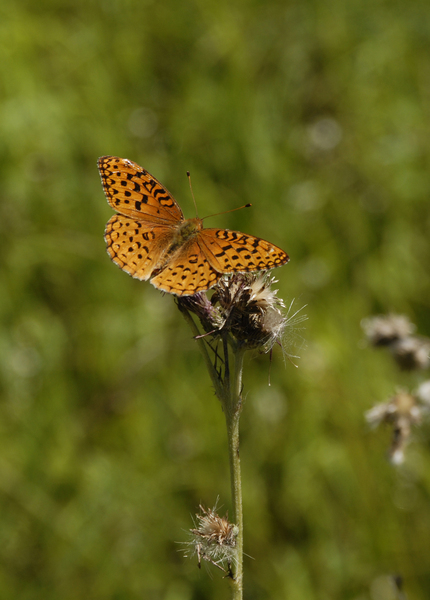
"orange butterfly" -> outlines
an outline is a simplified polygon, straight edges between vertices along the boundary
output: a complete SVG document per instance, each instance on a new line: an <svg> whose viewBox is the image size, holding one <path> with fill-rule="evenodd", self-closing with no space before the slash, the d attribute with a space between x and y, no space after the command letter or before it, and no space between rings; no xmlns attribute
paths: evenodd
<svg viewBox="0 0 430 600"><path fill-rule="evenodd" d="M289 261L288 255L278 247L262 239L226 229L204 228L201 218L184 219L181 209L171 194L149 173L133 161L113 156L104 156L98 159L98 165L104 190L110 206L118 212L108 221L105 232L108 253L113 262L132 276L141 280L149 280L156 288L180 296L192 295L213 287L223 274L237 272L262 271L283 265Z"/></svg>

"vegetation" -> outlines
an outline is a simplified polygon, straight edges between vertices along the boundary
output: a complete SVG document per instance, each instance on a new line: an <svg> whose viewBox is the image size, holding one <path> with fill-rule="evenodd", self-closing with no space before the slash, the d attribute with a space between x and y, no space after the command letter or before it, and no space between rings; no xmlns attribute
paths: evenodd
<svg viewBox="0 0 430 600"><path fill-rule="evenodd" d="M291 263L275 271L280 297L297 308L306 304L306 331L292 331L287 349L298 369L275 347L271 367L266 353L245 356L241 447L245 532L244 586L247 600L390 600L384 578L394 573L403 576L408 599L428 600L430 588L430 455L427 427L416 429L403 466L394 467L385 458L392 434L388 429L369 430L363 413L394 395L397 385L412 390L428 376L400 373L388 353L364 346L360 322L367 315L392 312L408 315L422 335L430 335L429 225L430 161L430 86L428 6L419 0L407 2L319 0L302 1L152 0L17 0L1 7L0 227L2 244L0 288L0 598L7 600L134 600L211 600L229 597L221 572L206 562L201 570L179 552L200 503L213 508L219 495L220 515L231 509L224 419L198 348L171 297L129 277L112 264L105 252L103 229L112 212L105 200L96 165L97 156L112 154L132 159L153 173L177 197L187 218L195 215L185 171L190 170L200 217L252 202L253 208L213 218L206 225L236 229L265 238L289 252Z"/></svg>

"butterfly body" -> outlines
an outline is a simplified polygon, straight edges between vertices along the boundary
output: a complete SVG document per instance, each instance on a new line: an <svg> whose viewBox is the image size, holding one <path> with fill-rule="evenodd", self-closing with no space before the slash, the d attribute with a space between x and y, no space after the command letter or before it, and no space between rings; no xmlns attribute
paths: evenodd
<svg viewBox="0 0 430 600"><path fill-rule="evenodd" d="M111 156L105 156L98 159L98 164L103 186L108 202L117 212L108 222L105 233L108 254L119 267L134 277L143 280L149 280L157 288L176 295L190 295L209 289L226 273L267 270L285 264L289 259L288 255L278 247L264 240L238 232L225 229L204 228L201 218L185 219L181 209L171 194L151 175L133 161Z"/></svg>
<svg viewBox="0 0 430 600"><path fill-rule="evenodd" d="M203 229L203 224L202 219L198 218L187 219L178 224L177 229L177 233L176 237L179 243L181 241L185 242L190 239L196 236L201 229Z"/></svg>
<svg viewBox="0 0 430 600"><path fill-rule="evenodd" d="M197 236L199 231L203 228L202 220L198 218L194 218L190 219L184 220L178 224L176 228L172 228L171 234L171 238L168 239L163 253L161 254L158 262L154 269L154 271L160 272L168 263L174 261L179 254L192 243L193 238Z"/></svg>

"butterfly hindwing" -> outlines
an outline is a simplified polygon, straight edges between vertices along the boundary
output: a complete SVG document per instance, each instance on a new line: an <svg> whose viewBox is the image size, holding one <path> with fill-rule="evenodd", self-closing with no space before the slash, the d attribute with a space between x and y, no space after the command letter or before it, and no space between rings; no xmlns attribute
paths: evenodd
<svg viewBox="0 0 430 600"><path fill-rule="evenodd" d="M288 262L289 258L285 252L276 246L262 239L236 231L224 229L207 228L201 230L200 235L201 244L208 259L214 268L222 273L258 271L267 270L283 265Z"/></svg>
<svg viewBox="0 0 430 600"><path fill-rule="evenodd" d="M108 221L105 231L105 238L107 245L107 252L114 263L133 277L144 281L151 277L151 273L159 267L174 235L171 229L117 214Z"/></svg>
<svg viewBox="0 0 430 600"><path fill-rule="evenodd" d="M198 292L208 290L217 282L221 275L208 261L199 244L199 235L188 241L170 257L167 264L160 273L151 279L151 283L156 287L169 293L173 293L180 296L185 295L192 295Z"/></svg>

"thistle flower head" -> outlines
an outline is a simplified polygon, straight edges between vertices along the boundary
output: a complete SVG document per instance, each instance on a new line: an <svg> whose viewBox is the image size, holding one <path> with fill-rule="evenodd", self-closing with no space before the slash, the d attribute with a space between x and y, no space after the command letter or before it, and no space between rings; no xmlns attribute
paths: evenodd
<svg viewBox="0 0 430 600"><path fill-rule="evenodd" d="M402 370L407 371L418 369L427 369L430 365L430 340L427 338L416 336L410 336L408 337L402 338L393 343L390 349L398 365Z"/></svg>
<svg viewBox="0 0 430 600"><path fill-rule="evenodd" d="M418 399L422 402L424 407L428 410L430 407L430 380L427 380L420 384L416 393Z"/></svg>
<svg viewBox="0 0 430 600"><path fill-rule="evenodd" d="M221 280L216 291L216 298L223 311L225 319L224 328L228 330L240 343L248 348L260 348L266 351L270 350L276 341L281 339L287 322L280 309L285 307L283 301L277 297L277 290L272 290L271 285L277 281L268 274L237 274Z"/></svg>
<svg viewBox="0 0 430 600"><path fill-rule="evenodd" d="M190 530L192 538L187 544L190 550L192 556L197 555L199 568L201 564L201 560L205 560L213 564L224 571L227 571L222 565L227 563L228 567L228 573L230 573L230 564L236 560L236 541L238 533L238 528L228 520L228 515L221 517L217 514L217 507L207 509L200 505L200 513L196 513L197 527ZM188 555L188 549L185 554Z"/></svg>
<svg viewBox="0 0 430 600"><path fill-rule="evenodd" d="M220 310L214 306L214 305L204 292L200 292L192 296L186 296L177 298L177 302L180 309L183 308L195 314L199 319L206 333L215 333L223 327L224 319Z"/></svg>
<svg viewBox="0 0 430 600"><path fill-rule="evenodd" d="M366 419L370 425L376 426L383 422L390 424L392 428L392 440L389 452L390 459L393 464L401 464L404 460L404 451L410 440L412 425L416 425L420 423L422 418L422 408L417 402L417 397L404 390L400 390L389 401L376 405L366 413Z"/></svg>
<svg viewBox="0 0 430 600"><path fill-rule="evenodd" d="M410 336L415 330L415 326L406 316L402 315L388 314L390 315L380 315L363 319L361 323L362 328L367 338L372 345L377 346L387 346L400 339Z"/></svg>
<svg viewBox="0 0 430 600"><path fill-rule="evenodd" d="M412 335L417 328L405 315L381 315L361 320L361 324L366 336L371 344L375 346L383 346L388 347L401 370L409 371L428 368L430 365L430 339L423 336Z"/></svg>
<svg viewBox="0 0 430 600"><path fill-rule="evenodd" d="M272 285L277 282L270 274L238 273L224 276L214 288L214 292L210 300L202 293L179 299L178 304L197 315L205 332L215 335L229 334L243 347L248 349L257 348L265 352L271 350L276 342L282 345L282 339L287 325L292 324L290 317L282 312L285 307L283 300L277 296L277 290L272 289ZM307 317L301 317L295 322L299 322Z"/></svg>

